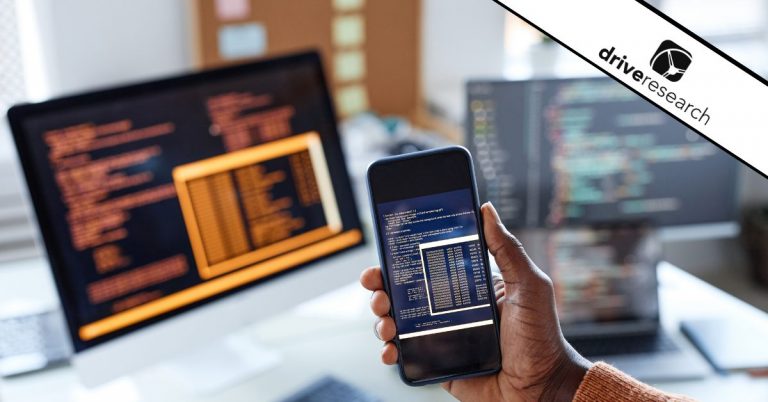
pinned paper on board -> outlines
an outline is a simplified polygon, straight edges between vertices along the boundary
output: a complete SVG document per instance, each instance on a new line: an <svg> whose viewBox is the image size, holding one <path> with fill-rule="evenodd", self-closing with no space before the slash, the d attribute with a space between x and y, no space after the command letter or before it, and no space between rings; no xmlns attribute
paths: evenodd
<svg viewBox="0 0 768 402"><path fill-rule="evenodd" d="M369 109L368 93L364 85L349 85L337 89L336 94L336 103L341 115L349 116L358 113L363 112Z"/></svg>
<svg viewBox="0 0 768 402"><path fill-rule="evenodd" d="M334 57L334 73L336 81L355 81L363 79L366 71L364 51L356 50L354 51L341 51L336 53Z"/></svg>
<svg viewBox="0 0 768 402"><path fill-rule="evenodd" d="M342 12L352 11L356 11L360 10L364 6L365 0L333 0L333 5L336 10Z"/></svg>
<svg viewBox="0 0 768 402"><path fill-rule="evenodd" d="M351 111L374 110L385 114L422 115L414 112L422 108L419 83L419 46L422 30L422 0L358 0L278 1L270 2L251 0L197 0L191 2L191 27L197 39L193 41L196 60L201 67L217 67L235 62L305 50L316 49L325 64L330 92L336 97L340 91L344 99L335 103L340 117L345 118ZM358 84L360 88L344 89Z"/></svg>
<svg viewBox="0 0 768 402"><path fill-rule="evenodd" d="M358 15L352 15L348 16L344 16L336 17L333 22L333 39L334 45L338 47L351 46L359 46L363 44L365 40L365 28L364 19Z"/></svg>
<svg viewBox="0 0 768 402"><path fill-rule="evenodd" d="M267 50L267 33L264 25L257 23L245 23L247 24L228 25L219 29L218 36L218 45L220 56L225 59L236 59L260 56L265 54Z"/></svg>
<svg viewBox="0 0 768 402"><path fill-rule="evenodd" d="M215 9L217 18L222 21L242 20L246 19L250 16L251 10L250 0L215 0Z"/></svg>

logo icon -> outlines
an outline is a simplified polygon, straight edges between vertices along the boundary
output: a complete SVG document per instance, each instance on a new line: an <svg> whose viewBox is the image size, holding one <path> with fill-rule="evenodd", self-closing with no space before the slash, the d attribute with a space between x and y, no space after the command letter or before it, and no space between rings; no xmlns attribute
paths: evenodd
<svg viewBox="0 0 768 402"><path fill-rule="evenodd" d="M650 62L652 69L672 82L676 82L680 80L692 61L692 56L689 52L670 40L664 40L655 53Z"/></svg>

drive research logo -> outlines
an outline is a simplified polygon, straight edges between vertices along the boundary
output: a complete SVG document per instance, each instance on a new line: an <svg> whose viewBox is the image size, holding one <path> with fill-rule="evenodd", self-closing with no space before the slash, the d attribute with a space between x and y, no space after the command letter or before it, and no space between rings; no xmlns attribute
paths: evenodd
<svg viewBox="0 0 768 402"><path fill-rule="evenodd" d="M692 57L689 52L670 40L666 40L662 42L652 58L650 64L653 70L667 79L672 82L676 82L680 80L691 63Z"/></svg>
<svg viewBox="0 0 768 402"><path fill-rule="evenodd" d="M630 85L630 79L637 83L632 84L637 93L644 90L646 98L650 101L655 96L664 100L684 114L689 115L692 119L705 126L709 123L711 117L709 109L706 105L703 106L679 93L675 92L673 87L659 81L655 78L639 68L622 52L618 51L615 46L602 48L598 53L598 57L606 63L606 67L611 67L616 71L612 74L605 70L605 72ZM667 40L662 43L651 61L651 66L653 70L671 82L679 81L691 62L691 54L671 41ZM619 72L627 77L623 80L618 77Z"/></svg>

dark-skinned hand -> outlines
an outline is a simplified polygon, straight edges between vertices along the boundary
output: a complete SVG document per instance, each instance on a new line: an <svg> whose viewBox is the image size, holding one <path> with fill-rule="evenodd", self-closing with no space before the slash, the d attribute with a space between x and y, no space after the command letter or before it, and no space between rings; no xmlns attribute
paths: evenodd
<svg viewBox="0 0 768 402"><path fill-rule="evenodd" d="M591 363L579 355L564 339L559 324L555 307L554 290L550 278L528 257L522 245L504 226L492 205L486 202L481 209L484 225L483 229L488 247L501 271L501 278L494 277L495 294L500 314L500 339L502 355L502 367L499 373L489 376L450 381L442 384L445 389L460 401L571 401L576 391ZM371 308L377 319L375 326L378 337L385 342L381 354L382 362L389 365L397 363L398 355L396 347L392 341L396 335L395 323L390 314L390 299L384 290L381 268L372 266L362 273L360 281L365 288L372 291Z"/></svg>

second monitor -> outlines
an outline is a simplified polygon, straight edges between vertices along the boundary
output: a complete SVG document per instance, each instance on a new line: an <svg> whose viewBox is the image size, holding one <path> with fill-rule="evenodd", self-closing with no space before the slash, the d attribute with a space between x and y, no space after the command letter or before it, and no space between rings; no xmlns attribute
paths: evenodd
<svg viewBox="0 0 768 402"><path fill-rule="evenodd" d="M621 221L643 221L662 227L708 224L732 225L737 219L736 196L738 164L733 158L694 132L621 85L608 78L577 78L518 81L473 81L468 84L467 145L476 157L479 190L482 196L493 202L507 225L515 227L551 227Z"/></svg>

